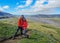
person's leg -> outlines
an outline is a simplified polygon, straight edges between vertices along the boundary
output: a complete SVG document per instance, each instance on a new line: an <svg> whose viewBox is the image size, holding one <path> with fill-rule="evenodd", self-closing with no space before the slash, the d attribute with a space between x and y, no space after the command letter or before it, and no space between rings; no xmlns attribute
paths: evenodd
<svg viewBox="0 0 60 43"><path fill-rule="evenodd" d="M21 26L20 29L20 34L23 35L23 32L22 34L23 30Z"/></svg>
<svg viewBox="0 0 60 43"><path fill-rule="evenodd" d="M30 38L28 34L27 35L27 30L25 28L23 31L23 36L26 38Z"/></svg>
<svg viewBox="0 0 60 43"><path fill-rule="evenodd" d="M24 29L23 31L23 35L26 39L27 38L26 29Z"/></svg>
<svg viewBox="0 0 60 43"><path fill-rule="evenodd" d="M19 26L18 29L17 29L15 34L14 35L13 37L14 39L17 34L19 30Z"/></svg>

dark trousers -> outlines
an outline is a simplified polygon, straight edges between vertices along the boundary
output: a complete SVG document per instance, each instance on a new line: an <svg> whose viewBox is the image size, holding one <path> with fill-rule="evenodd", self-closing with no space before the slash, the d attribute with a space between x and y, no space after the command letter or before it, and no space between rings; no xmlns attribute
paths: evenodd
<svg viewBox="0 0 60 43"><path fill-rule="evenodd" d="M18 27L18 28L13 38L15 38L15 37L20 30L20 34L23 35L25 36L23 37L30 38L28 37L30 36L25 33L27 32L25 28L24 31L22 27Z"/></svg>
<svg viewBox="0 0 60 43"><path fill-rule="evenodd" d="M15 35L14 33L14 38L16 36L19 31L20 31L20 34L23 35L23 28L22 27L18 27L18 30L17 28Z"/></svg>

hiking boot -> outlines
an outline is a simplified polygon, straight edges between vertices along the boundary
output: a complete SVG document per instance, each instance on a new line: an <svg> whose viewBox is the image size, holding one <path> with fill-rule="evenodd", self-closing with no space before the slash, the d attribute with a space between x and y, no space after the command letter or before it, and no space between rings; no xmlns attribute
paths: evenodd
<svg viewBox="0 0 60 43"><path fill-rule="evenodd" d="M12 37L13 40L17 38L13 37Z"/></svg>
<svg viewBox="0 0 60 43"><path fill-rule="evenodd" d="M11 38L14 40L16 38Z"/></svg>
<svg viewBox="0 0 60 43"><path fill-rule="evenodd" d="M28 38L29 40L30 36L28 34L26 38Z"/></svg>

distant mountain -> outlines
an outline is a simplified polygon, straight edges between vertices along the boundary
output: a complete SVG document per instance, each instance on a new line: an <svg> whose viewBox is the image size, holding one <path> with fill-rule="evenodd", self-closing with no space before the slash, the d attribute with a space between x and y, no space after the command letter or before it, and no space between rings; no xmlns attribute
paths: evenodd
<svg viewBox="0 0 60 43"><path fill-rule="evenodd" d="M8 18L13 17L13 15L9 13L4 12L0 12L0 19L3 18Z"/></svg>
<svg viewBox="0 0 60 43"><path fill-rule="evenodd" d="M54 17L60 18L60 14L50 15L38 14L37 15L33 15L29 17L34 17L45 18L56 18Z"/></svg>

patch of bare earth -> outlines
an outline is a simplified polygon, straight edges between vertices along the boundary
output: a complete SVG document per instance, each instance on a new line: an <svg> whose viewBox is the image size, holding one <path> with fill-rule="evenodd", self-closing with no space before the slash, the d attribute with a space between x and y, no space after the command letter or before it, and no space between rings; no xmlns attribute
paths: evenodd
<svg viewBox="0 0 60 43"><path fill-rule="evenodd" d="M5 41L1 42L2 43L18 43L18 40L21 40L23 38L21 36L17 36L19 37L15 37L17 38L13 40L14 39L9 39Z"/></svg>

